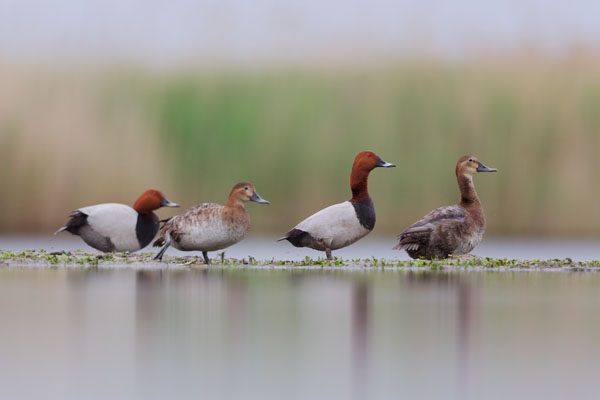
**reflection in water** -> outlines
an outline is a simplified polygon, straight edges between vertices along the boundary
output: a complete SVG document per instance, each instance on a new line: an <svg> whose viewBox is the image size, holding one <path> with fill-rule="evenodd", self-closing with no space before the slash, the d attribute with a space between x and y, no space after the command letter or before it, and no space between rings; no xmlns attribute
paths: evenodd
<svg viewBox="0 0 600 400"><path fill-rule="evenodd" d="M469 358L473 327L476 322L473 309L473 301L474 291L473 284L468 281L463 279L459 279L456 289L457 293L458 313L457 317L458 333L458 342L457 346L458 354L458 364L457 368L458 374L458 393L460 398L466 398L468 385Z"/></svg>
<svg viewBox="0 0 600 400"><path fill-rule="evenodd" d="M136 306L135 310L136 320L136 331L143 337L143 333L146 332L155 325L155 318L158 318L162 301L161 296L157 296L161 291L161 287L163 284L163 271L140 270L136 272L135 291Z"/></svg>
<svg viewBox="0 0 600 400"><path fill-rule="evenodd" d="M469 363L471 347L475 339L473 330L478 322L475 313L475 296L478 284L474 276L464 276L456 273L424 272L411 272L406 273L405 277L410 286L419 287L429 287L438 292L443 290L451 293L450 300L455 302L456 310L456 341L455 345L456 351L456 362L453 369L456 380L457 397L463 399L468 397L469 377ZM451 331L444 331L442 335L451 335ZM452 303L447 305L452 308Z"/></svg>
<svg viewBox="0 0 600 400"><path fill-rule="evenodd" d="M137 271L136 276L136 363L138 367L138 387L147 388L148 372L158 380L166 368L152 365L156 347L167 346L167 352L180 351L178 343L172 343L166 335L175 334L184 342L194 343L202 340L203 333L194 329L220 331L218 343L210 342L201 344L211 347L219 346L221 350L214 354L218 359L211 362L225 366L229 374L248 374L244 367L248 353L249 338L256 334L256 321L261 319L251 295L256 273L239 273L227 274L222 271L208 272L204 269L187 272L166 273L161 271ZM277 285L288 295L298 298L285 309L285 317L280 320L273 314L268 329L259 329L267 343L284 330L279 323L298 329L307 317L301 304L304 291L310 292L315 285L327 281L338 289L337 301L348 306L350 330L340 334L349 336L348 349L350 365L347 379L349 383L348 392L352 398L359 399L369 398L369 394L374 391L369 378L372 374L370 359L377 359L382 355L371 353L379 351L369 335L371 320L370 312L371 280L359 275L349 274L334 277L329 275L316 276L291 273L277 276ZM442 335L457 338L454 347L458 353L453 369L456 379L457 397L465 398L468 373L469 348L473 318L472 303L474 283L455 274L410 272L399 276L402 290L448 292L451 302L444 301L443 308L449 308L455 311L456 336L442 325ZM269 346L260 347L258 342L256 350L260 353L255 362L254 368L263 368L268 356ZM207 314L219 314L214 318L220 322L220 326L200 324L196 326L192 320L204 320ZM284 370L298 361L292 357L284 359L278 367ZM177 319L182 305L186 307L185 318L191 319L185 323ZM295 347L293 342L303 338L292 334L286 346ZM166 325L173 322L179 324L178 328L174 331ZM170 360L176 364L186 363L185 359ZM141 390L146 397L154 391ZM227 390L234 399L238 392ZM404 323L402 316L398 314L398 322ZM193 299L198 300L196 304L188 304ZM347 380L342 376L338 376L337 380ZM207 371L195 371L203 375Z"/></svg>
<svg viewBox="0 0 600 400"><path fill-rule="evenodd" d="M247 333L246 319L248 318L248 306L247 283L240 279L226 279L226 308L227 322L228 326L227 331L229 335L228 344L228 348L231 356L241 352L245 337Z"/></svg>
<svg viewBox="0 0 600 400"><path fill-rule="evenodd" d="M163 319L164 291L164 281L167 279L165 274L161 271L147 271L141 270L136 272L135 277L135 339L134 343L135 349L135 385L137 394L148 395L152 393L152 390L145 390L148 386L147 381L152 382L155 378L152 370L157 367L152 365L154 363L152 354L159 349L155 339L156 335L161 335Z"/></svg>
<svg viewBox="0 0 600 400"><path fill-rule="evenodd" d="M328 399L407 397L412 398L509 398L518 391L525 398L595 398L595 367L600 354L596 341L600 328L597 311L600 307L600 274L410 272L401 270L360 272L322 271L185 270L181 271L39 270L0 269L0 394L2 398L135 398Z"/></svg>
<svg viewBox="0 0 600 400"><path fill-rule="evenodd" d="M368 300L368 285L363 279L355 280L352 289L352 353L353 389L353 397L357 399L362 399L367 398L366 393L366 376L369 369L368 362L368 323L369 325L368 314L369 307Z"/></svg>

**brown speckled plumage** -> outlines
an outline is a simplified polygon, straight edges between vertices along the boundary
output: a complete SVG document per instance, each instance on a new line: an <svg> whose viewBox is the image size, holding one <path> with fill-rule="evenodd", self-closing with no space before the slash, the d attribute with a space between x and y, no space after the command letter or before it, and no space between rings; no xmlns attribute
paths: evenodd
<svg viewBox="0 0 600 400"><path fill-rule="evenodd" d="M222 231L228 237L232 237L241 235L243 237L250 227L250 217L243 206L241 211L237 212L238 218L231 218L231 213L225 206L214 203L203 203L190 208L183 213L174 217L169 220L161 227L159 237L154 243L154 246L161 246L165 244L165 239L169 234L174 243L181 243L183 236L188 235L195 229L201 229L203 225ZM236 231L234 235L226 231ZM215 234L212 231L207 233Z"/></svg>
<svg viewBox="0 0 600 400"><path fill-rule="evenodd" d="M487 167L471 156L464 156L459 159L456 168L457 181L461 194L461 200L458 205L443 207L434 210L402 232L398 237L400 243L394 248L404 250L413 258L439 259L446 258L451 255L462 255L468 253L481 242L485 229L486 223L484 211L473 184L472 175L477 172L492 172L496 170Z"/></svg>
<svg viewBox="0 0 600 400"><path fill-rule="evenodd" d="M164 252L170 245L180 250L187 251L202 251L206 262L208 262L207 252L223 249L242 240L250 228L250 217L243 204L248 201L255 201L261 203L269 203L260 197L253 186L247 182L242 182L233 187L225 206L211 203L201 204L188 209L183 213L170 219L161 227L158 239L152 244L156 247L164 246L156 258L161 259Z"/></svg>

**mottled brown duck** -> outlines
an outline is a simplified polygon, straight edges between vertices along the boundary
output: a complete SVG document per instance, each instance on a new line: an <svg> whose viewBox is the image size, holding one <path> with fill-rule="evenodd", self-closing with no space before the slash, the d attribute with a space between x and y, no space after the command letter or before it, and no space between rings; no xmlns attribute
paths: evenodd
<svg viewBox="0 0 600 400"><path fill-rule="evenodd" d="M435 209L402 232L398 237L399 242L395 249L404 250L413 258L440 259L469 254L481 241L487 225L483 208L473 183L473 175L479 172L494 172L498 170L486 166L473 156L463 156L458 161L455 171L461 195L459 204Z"/></svg>

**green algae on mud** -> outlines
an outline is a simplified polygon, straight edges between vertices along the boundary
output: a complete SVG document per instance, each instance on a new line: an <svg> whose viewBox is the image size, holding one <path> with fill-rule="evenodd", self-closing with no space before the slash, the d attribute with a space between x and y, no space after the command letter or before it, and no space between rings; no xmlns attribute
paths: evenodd
<svg viewBox="0 0 600 400"><path fill-rule="evenodd" d="M309 257L299 261L285 260L258 260L250 256L243 259L227 258L223 252L212 258L210 268L294 269L298 268L359 269L368 269L373 270L384 269L453 270L486 270L497 271L512 270L585 271L600 271L600 260L574 262L570 259L530 260L502 259L473 257L458 259L430 260L403 260L385 259L373 257L364 259L341 259L336 257L332 260L321 258L314 259ZM81 267L96 268L166 269L207 268L200 256L165 256L163 261L154 260L155 253L98 253L82 251L60 252L48 252L44 250L10 251L0 251L0 267L67 268Z"/></svg>

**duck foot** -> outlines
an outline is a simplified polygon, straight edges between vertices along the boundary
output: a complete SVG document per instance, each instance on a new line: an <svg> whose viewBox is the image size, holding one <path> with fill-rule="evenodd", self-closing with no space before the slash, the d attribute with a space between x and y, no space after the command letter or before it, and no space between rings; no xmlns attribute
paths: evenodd
<svg viewBox="0 0 600 400"><path fill-rule="evenodd" d="M206 265L210 265L210 260L208 256L207 251L203 251L202 254L204 258L205 263Z"/></svg>
<svg viewBox="0 0 600 400"><path fill-rule="evenodd" d="M331 249L327 248L326 249L326 256L328 260L333 260L331 252Z"/></svg>

